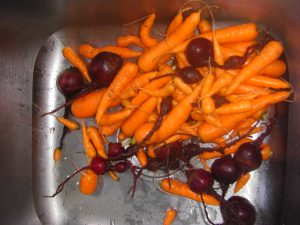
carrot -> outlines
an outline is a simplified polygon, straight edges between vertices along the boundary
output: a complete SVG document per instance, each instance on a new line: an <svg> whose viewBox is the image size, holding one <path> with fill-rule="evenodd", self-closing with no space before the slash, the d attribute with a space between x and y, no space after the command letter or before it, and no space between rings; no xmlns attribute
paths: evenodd
<svg viewBox="0 0 300 225"><path fill-rule="evenodd" d="M193 111L193 113L192 111L190 115L193 120L198 121L203 121L203 117L201 113L197 111Z"/></svg>
<svg viewBox="0 0 300 225"><path fill-rule="evenodd" d="M252 110L252 102L249 100L241 100L241 101L225 104L224 104L215 110L216 113L220 115L228 114L241 113L246 112Z"/></svg>
<svg viewBox="0 0 300 225"><path fill-rule="evenodd" d="M160 127L154 134L150 139L149 143L158 142L160 142L171 136L176 133L176 132L181 126L189 117L189 115L193 108L192 103L196 101L200 93L202 87L202 83L200 82L195 88L192 93L181 101L167 114L162 123ZM141 141L140 136L135 139L138 143ZM135 132L135 136L137 135L136 134L140 128ZM144 130L143 131L144 133L148 133Z"/></svg>
<svg viewBox="0 0 300 225"><path fill-rule="evenodd" d="M214 126L218 127L222 127L222 125L218 115L214 114L203 114L202 116L205 122Z"/></svg>
<svg viewBox="0 0 300 225"><path fill-rule="evenodd" d="M257 37L258 33L256 29L256 24L252 23L246 23L248 24L244 24L238 25L222 28L215 30L216 39L220 44L227 43L243 42L248 41L252 41ZM210 40L212 40L212 38L213 32L210 32L202 34L196 36L191 39L185 41L173 48L172 53L184 52L187 46L192 39L200 37L206 38Z"/></svg>
<svg viewBox="0 0 300 225"><path fill-rule="evenodd" d="M183 91L182 92L179 88L175 88L174 92L172 93L172 97L178 102L179 102L186 96Z"/></svg>
<svg viewBox="0 0 300 225"><path fill-rule="evenodd" d="M176 210L172 208L169 208L166 212L166 214L163 221L163 225L171 225L173 222L177 214Z"/></svg>
<svg viewBox="0 0 300 225"><path fill-rule="evenodd" d="M229 94L233 93L236 88L242 83L246 81L251 77L257 74L257 73L268 65L275 60L281 55L283 51L283 47L280 42L276 41L271 41L266 44L262 50L253 60L249 62L249 64L244 67L234 79L233 81L228 88L225 94Z"/></svg>
<svg viewBox="0 0 300 225"><path fill-rule="evenodd" d="M118 37L117 41L116 41L118 46L121 47L126 47L132 44L135 45L136 45L142 48L145 48L145 46L141 40L138 36L133 36L133 35L131 36L124 36Z"/></svg>
<svg viewBox="0 0 300 225"><path fill-rule="evenodd" d="M257 93L251 93L240 95L233 94L229 95L228 95L225 97L228 101L233 102L235 102L243 100L251 100L256 98L260 96L271 94L274 91L267 89L263 89L260 91L255 92Z"/></svg>
<svg viewBox="0 0 300 225"><path fill-rule="evenodd" d="M133 111L133 109L129 108L125 108L122 110L111 113L107 113L103 114L103 116L99 124L102 125L111 125L128 118L132 113Z"/></svg>
<svg viewBox="0 0 300 225"><path fill-rule="evenodd" d="M150 146L147 147L147 154L149 157L154 159L155 158L156 158L155 148L154 147L150 145Z"/></svg>
<svg viewBox="0 0 300 225"><path fill-rule="evenodd" d="M126 119L121 128L122 131L126 136L131 137L134 133L137 128L146 122L149 115L154 110L155 110L157 103L157 98L153 97L150 97L147 101L142 104L140 108L138 108L132 113L130 117Z"/></svg>
<svg viewBox="0 0 300 225"><path fill-rule="evenodd" d="M241 128L237 130L237 132L238 136L242 136L247 134L252 135L260 132L264 129L262 127L258 127L252 128L250 125L249 127ZM250 129L251 131L249 134Z"/></svg>
<svg viewBox="0 0 300 225"><path fill-rule="evenodd" d="M239 86L234 92L234 94L242 95L249 94L262 93L267 89L260 87L255 86L253 85L243 84Z"/></svg>
<svg viewBox="0 0 300 225"><path fill-rule="evenodd" d="M79 128L79 126L77 122L73 121L70 120L63 117L58 116L54 117L62 124L71 130L75 130Z"/></svg>
<svg viewBox="0 0 300 225"><path fill-rule="evenodd" d="M103 115L108 108L111 102L120 94L124 87L129 84L134 77L138 70L138 68L136 64L129 62L128 62L123 65L110 85L107 89L102 98L98 106L97 111L95 118L96 121L99 125Z"/></svg>
<svg viewBox="0 0 300 225"><path fill-rule="evenodd" d="M256 75L247 80L246 84L263 87L277 89L285 89L290 88L290 86L288 82L281 80L277 78L270 77L261 75Z"/></svg>
<svg viewBox="0 0 300 225"><path fill-rule="evenodd" d="M230 115L223 115L219 117L222 125L222 127L218 127L205 123L200 126L198 130L198 135L201 140L205 142L208 142L213 140L225 134L234 128L243 120L255 113L267 107L272 104L276 104L277 103L285 100L289 97L290 93L291 92L282 91L281 92L277 92L269 95L263 96L253 100L252 103L252 110L247 112L234 114Z"/></svg>
<svg viewBox="0 0 300 225"><path fill-rule="evenodd" d="M206 171L211 173L211 167L208 165L206 160L201 158L200 157L200 161L204 169L205 171L206 169Z"/></svg>
<svg viewBox="0 0 300 225"><path fill-rule="evenodd" d="M99 90L96 90L92 92L72 101L71 107L71 111L74 116L78 118L84 118L88 117L93 116L95 115L97 111L98 105L102 97L106 90L106 88L103 88Z"/></svg>
<svg viewBox="0 0 300 225"><path fill-rule="evenodd" d="M163 77L155 79L143 87L144 88L148 90L154 90L158 89L162 87L172 79L172 77L170 76L165 76L167 77ZM149 98L149 95L142 91L141 91L131 100L131 104L137 106L141 105L143 102Z"/></svg>
<svg viewBox="0 0 300 225"><path fill-rule="evenodd" d="M183 18L182 13L178 13L173 19L168 26L166 31L166 35L168 36L176 30L183 22Z"/></svg>
<svg viewBox="0 0 300 225"><path fill-rule="evenodd" d="M155 97L166 97L171 95L175 90L175 85L173 83L169 83L167 84L163 87L159 89L155 90L151 90L144 88L140 88L140 90L150 96Z"/></svg>
<svg viewBox="0 0 300 225"><path fill-rule="evenodd" d="M55 148L53 154L53 158L55 162L59 161L60 160L62 155L61 150L60 148Z"/></svg>
<svg viewBox="0 0 300 225"><path fill-rule="evenodd" d="M168 178L164 178L161 182L161 188L166 192L172 194L181 196L200 202L202 201L201 196L201 195L194 192L189 188L187 184L174 179ZM205 203L211 205L220 205L220 202L212 196L208 194L204 193L202 195L204 202Z"/></svg>
<svg viewBox="0 0 300 225"><path fill-rule="evenodd" d="M149 115L147 119L147 122L153 122L154 123L157 119L158 115L157 117L157 114L153 114L153 113Z"/></svg>
<svg viewBox="0 0 300 225"><path fill-rule="evenodd" d="M210 32L212 30L211 25L207 20L203 19L201 19L198 25L198 27L200 34L202 34Z"/></svg>
<svg viewBox="0 0 300 225"><path fill-rule="evenodd" d="M264 160L268 160L271 156L273 153L271 150L270 146L267 144L263 144L259 147L261 147L261 151L262 159Z"/></svg>
<svg viewBox="0 0 300 225"><path fill-rule="evenodd" d="M138 160L141 166L141 167L145 167L147 164L148 163L147 158L145 151L141 148L139 148L136 154Z"/></svg>
<svg viewBox="0 0 300 225"><path fill-rule="evenodd" d="M185 67L190 66L190 64L187 59L185 53L176 53L175 56L178 66L180 69Z"/></svg>
<svg viewBox="0 0 300 225"><path fill-rule="evenodd" d="M101 133L104 135L109 136L114 134L122 125L124 121L120 121L116 123L111 125L107 125L101 126Z"/></svg>
<svg viewBox="0 0 300 225"><path fill-rule="evenodd" d="M110 170L109 169L109 173L108 171L110 178L111 176L112 180L116 181L120 180L119 179L117 172Z"/></svg>
<svg viewBox="0 0 300 225"><path fill-rule="evenodd" d="M129 58L133 58L137 57L141 55L141 52L135 51L128 48L121 47L115 46L110 46L110 45L102 47L96 48L88 44L81 44L79 48L79 53L86 58L91 59L95 57L98 54L102 52L109 52L114 53L121 56L121 57L126 59Z"/></svg>
<svg viewBox="0 0 300 225"><path fill-rule="evenodd" d="M229 73L226 72L224 73L216 79L216 80L211 86L211 87L203 97L209 97L217 93L223 88L227 86L232 82L233 78Z"/></svg>
<svg viewBox="0 0 300 225"><path fill-rule="evenodd" d="M243 138L228 148L225 149L224 152L225 155L229 155L235 153L242 144L251 142L252 140L249 138ZM213 151L211 152L204 152L199 155L200 158L206 160L214 159L215 158L222 157L223 155L223 154L217 151Z"/></svg>
<svg viewBox="0 0 300 225"><path fill-rule="evenodd" d="M124 134L120 131L118 135L118 141L122 142L123 141L127 138Z"/></svg>
<svg viewBox="0 0 300 225"><path fill-rule="evenodd" d="M91 82L91 79L89 74L88 71L87 67L84 61L75 53L73 49L69 47L64 47L62 51L65 58L67 58L69 62L77 68L81 73L85 79L89 82Z"/></svg>
<svg viewBox="0 0 300 225"><path fill-rule="evenodd" d="M222 46L226 48L230 48L230 49L238 51L244 53L247 49L249 47L257 43L253 41L246 41L244 42L238 42L224 43Z"/></svg>
<svg viewBox="0 0 300 225"><path fill-rule="evenodd" d="M97 128L93 126L90 126L87 128L87 132L88 136L95 147L99 156L104 159L107 159L108 157L105 151L104 144L99 132Z"/></svg>
<svg viewBox="0 0 300 225"><path fill-rule="evenodd" d="M215 104L214 100L210 97L206 97L202 99L201 104L201 108L203 113L206 114L210 114L214 112L215 110Z"/></svg>
<svg viewBox="0 0 300 225"><path fill-rule="evenodd" d="M170 52L170 50L190 36L199 22L200 18L200 13L198 12L194 12L196 13L191 13L189 17L172 33L164 39L154 46L146 51L143 51L142 55L139 57L138 62L139 67L144 71L147 72L151 71L156 67L163 56Z"/></svg>
<svg viewBox="0 0 300 225"><path fill-rule="evenodd" d="M214 31L212 37L213 47L214 59L216 63L220 64L218 65L223 65L224 63L224 59L220 45L216 38L215 32Z"/></svg>
<svg viewBox="0 0 300 225"><path fill-rule="evenodd" d="M173 135L170 137L164 140L165 145L166 144L178 141L183 141L188 139L192 136L184 134L183 134L177 134Z"/></svg>
<svg viewBox="0 0 300 225"><path fill-rule="evenodd" d="M134 134L134 137L138 144L139 143L144 139L144 138L150 131L153 128L154 124L153 122L147 122L142 125L137 129L136 130Z"/></svg>
<svg viewBox="0 0 300 225"><path fill-rule="evenodd" d="M208 73L204 78L204 79L201 92L201 97L202 97L208 93L211 88L212 84L214 83L215 79L214 75L212 73Z"/></svg>
<svg viewBox="0 0 300 225"><path fill-rule="evenodd" d="M158 72L156 71L152 71L138 76L129 83L124 90L121 96L121 99L125 99L129 97L133 97L135 95L139 88L140 88L149 83L149 81L157 76Z"/></svg>
<svg viewBox="0 0 300 225"><path fill-rule="evenodd" d="M158 43L156 39L151 36L151 30L153 26L156 17L155 13L151 13L146 19L142 25L141 24L139 35L140 33L140 37L143 43L147 48L151 48L152 47Z"/></svg>
<svg viewBox="0 0 300 225"><path fill-rule="evenodd" d="M236 193L246 185L250 178L250 174L248 173L241 175L239 179L237 181L234 189L234 193Z"/></svg>
<svg viewBox="0 0 300 225"><path fill-rule="evenodd" d="M92 143L88 135L86 126L83 120L82 123L82 133L83 143L86 153L87 156L91 158L94 158L96 156L96 152L95 148Z"/></svg>
<svg viewBox="0 0 300 225"><path fill-rule="evenodd" d="M79 185L80 189L80 192L86 195L89 195L94 193L96 189L97 185L98 179L97 175L91 170L89 169L87 169L85 173L83 173L80 179Z"/></svg>
<svg viewBox="0 0 300 225"><path fill-rule="evenodd" d="M259 72L261 74L268 76L275 77L279 77L283 75L286 71L286 65L284 61L280 60L275 60Z"/></svg>
<svg viewBox="0 0 300 225"><path fill-rule="evenodd" d="M175 77L173 80L173 81L176 86L177 87L183 92L186 94L191 94L192 92L192 88L187 84L180 78L179 77Z"/></svg>

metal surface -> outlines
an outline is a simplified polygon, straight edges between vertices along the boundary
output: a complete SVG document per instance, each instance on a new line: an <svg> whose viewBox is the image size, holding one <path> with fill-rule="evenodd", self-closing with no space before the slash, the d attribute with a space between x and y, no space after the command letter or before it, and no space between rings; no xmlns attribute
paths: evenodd
<svg viewBox="0 0 300 225"><path fill-rule="evenodd" d="M39 219L45 224L82 224L102 224L98 219L98 213L103 213L107 216L102 220L116 219L115 224L119 224L121 219L127 224L155 224L140 222L142 217L149 221L151 213L147 214L150 202L146 202L143 206L134 204L135 200L126 199L126 192L130 181L119 182L120 187L114 186L113 191L122 197L116 201L122 204L131 204L131 208L125 209L109 200L105 201L106 196L110 190L104 189L111 183L105 180L103 187L98 193L99 199L79 196L75 180L66 186L65 199L60 197L51 202L40 197L41 194L48 194L41 190L52 191L60 177L72 171L71 158L67 158L64 166L57 165L53 174L49 146L44 146L31 152L32 144L31 126L32 108L32 89L34 65L38 51L43 44L47 46L46 38L64 27L74 26L93 27L98 24L98 28L111 26L112 31L105 34L104 41L117 34L120 25L141 17L150 12L156 11L159 16L159 20L163 22L169 20L174 13L184 1L127 1L123 0L107 1L98 1L94 0L84 1L41 1L37 0L25 1L1 1L0 6L1 21L0 26L0 70L1 128L0 174L2 178L0 212L0 224L40 224ZM295 98L289 109L289 119L288 130L280 129L273 137L273 141L276 151L272 160L255 175L255 183L251 186L258 186L258 189L246 189L243 194L252 195L250 200L256 203L260 218L258 224L300 224L300 218L298 214L300 195L298 189L300 182L299 153L299 131L300 121L297 115L300 109L297 97L300 81L300 47L299 43L300 29L298 25L300 20L300 6L297 0L283 1L277 0L231 1L214 1L220 8L221 17L226 18L230 15L234 19L250 20L270 27L285 44L291 82L294 88ZM43 54L49 58L39 58L38 62L47 64L44 68L52 68L46 70L40 69L48 76L52 75L65 65L59 55L48 54L51 48L47 48ZM34 134L47 131L47 141L56 140L52 135L58 135L59 126L52 134L49 127L58 125L51 120L33 129ZM52 101L38 102L44 111L47 107L52 107L63 99L53 90L39 90L42 95L48 93L47 97L53 96ZM179 223L183 224L183 219L191 215L192 224L196 224L197 218L192 209L198 206L192 204L188 206L190 210L189 214L181 213ZM152 196L150 191L147 195L142 194L145 189L152 187L151 182L143 181L136 202L141 202L141 196ZM99 209L90 207L98 205L101 198L108 207ZM284 153L284 136L288 135L287 158ZM282 189L283 181L283 172L286 163L285 190ZM182 210L186 207L181 201L169 200L174 204L182 204ZM81 41L75 31L74 45ZM163 212L154 213L157 220L162 216ZM34 147L38 146L40 140L35 136ZM75 155L73 159L79 162L82 155ZM55 40L56 48L60 47L61 41ZM33 202L33 195L35 195L37 214ZM74 41L68 39L71 35L67 33L63 39ZM36 188L32 191L32 177ZM78 140L71 140L67 143L78 143ZM112 211L113 206L119 207L117 211ZM162 200L158 198L157 202L162 202L160 207L164 206ZM32 156L34 156L34 166L32 167ZM162 195L168 203L167 196ZM269 191L264 191L267 186ZM124 175L124 181L128 175ZM36 157L40 154L41 158Z"/></svg>

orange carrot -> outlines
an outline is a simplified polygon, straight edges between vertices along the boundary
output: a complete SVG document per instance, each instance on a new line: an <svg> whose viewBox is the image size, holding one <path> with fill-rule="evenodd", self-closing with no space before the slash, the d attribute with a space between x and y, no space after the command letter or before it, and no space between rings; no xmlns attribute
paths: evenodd
<svg viewBox="0 0 300 225"><path fill-rule="evenodd" d="M165 145L166 144L178 141L183 141L188 139L192 136L184 134L183 134L177 134L173 135L170 137L164 140Z"/></svg>
<svg viewBox="0 0 300 225"><path fill-rule="evenodd" d="M173 19L168 26L168 27L166 31L166 35L168 36L176 30L183 22L183 18L182 13L178 13Z"/></svg>
<svg viewBox="0 0 300 225"><path fill-rule="evenodd" d="M91 82L91 79L89 74L88 71L87 67L83 60L74 52L72 48L69 47L65 47L62 51L64 56L68 59L68 61L78 69L86 80L89 82Z"/></svg>
<svg viewBox="0 0 300 225"><path fill-rule="evenodd" d="M204 77L203 84L201 92L201 97L205 96L209 91L210 90L213 83L214 83L215 79L214 75L211 73L209 73Z"/></svg>
<svg viewBox="0 0 300 225"><path fill-rule="evenodd" d="M249 138L243 138L237 142L228 148L227 147L224 151L224 154L227 155L235 153L242 144L251 142L252 140ZM223 156L223 154L217 151L214 151L210 152L204 152L199 155L200 158L206 160L208 160L221 157Z"/></svg>
<svg viewBox="0 0 300 225"><path fill-rule="evenodd" d="M185 53L176 53L175 56L178 66L180 69L185 67L190 66L190 64L187 59Z"/></svg>
<svg viewBox="0 0 300 225"><path fill-rule="evenodd" d="M236 193L246 185L250 178L250 174L249 173L245 173L247 174L244 174L241 176L240 177L237 181L234 189L234 193Z"/></svg>
<svg viewBox="0 0 300 225"><path fill-rule="evenodd" d="M175 90L175 85L173 83L169 83L167 84L163 87L159 89L155 90L151 90L144 88L140 88L140 90L150 96L155 97L166 97L171 95Z"/></svg>
<svg viewBox="0 0 300 225"><path fill-rule="evenodd" d="M290 88L290 86L288 82L281 80L277 78L270 77L261 75L256 75L247 80L246 84L257 86L270 88L277 89L285 89Z"/></svg>
<svg viewBox="0 0 300 225"><path fill-rule="evenodd" d="M271 156L273 153L271 150L270 146L267 144L263 144L259 147L261 147L261 151L262 159L264 160L268 160Z"/></svg>
<svg viewBox="0 0 300 225"><path fill-rule="evenodd" d="M126 47L132 44L144 48L145 46L141 40L138 36L120 36L122 37L118 37L117 41L117 45L120 47Z"/></svg>
<svg viewBox="0 0 300 225"><path fill-rule="evenodd" d="M71 111L74 116L78 118L84 118L94 116L96 113L98 105L100 101L106 90L106 88L102 88L104 89L97 90L92 92L72 101L71 107Z"/></svg>
<svg viewBox="0 0 300 225"><path fill-rule="evenodd" d="M138 62L139 67L144 71L147 72L151 71L156 67L163 56L170 52L170 50L190 36L199 22L200 18L200 13L198 12L194 12L196 13L191 13L189 17L172 33L164 39L154 46L146 51L143 51L142 55L139 57Z"/></svg>
<svg viewBox="0 0 300 225"><path fill-rule="evenodd" d="M283 75L286 71L286 65L284 61L280 60L275 60L259 72L261 74L268 76L275 77L279 77Z"/></svg>
<svg viewBox="0 0 300 225"><path fill-rule="evenodd" d="M151 48L152 47L158 43L156 39L151 36L151 30L153 26L156 17L155 13L151 13L146 19L142 25L141 24L139 35L140 33L140 37L143 43L147 48Z"/></svg>
<svg viewBox="0 0 300 225"><path fill-rule="evenodd" d="M200 202L202 201L201 196L201 195L194 192L189 188L187 184L174 179L168 178L166 178L161 181L161 187L165 192L176 195L181 196ZM220 202L212 196L208 194L204 193L202 195L204 202L205 203L211 205L220 205Z"/></svg>
<svg viewBox="0 0 300 225"><path fill-rule="evenodd" d="M246 112L252 110L252 102L249 100L241 100L241 101L225 104L224 104L218 108L217 108L215 112L220 115L231 114L237 113L241 113Z"/></svg>
<svg viewBox="0 0 300 225"><path fill-rule="evenodd" d="M253 60L249 62L249 64L244 67L234 79L233 81L228 88L225 94L229 94L233 93L236 88L242 83L246 81L251 77L255 75L264 68L279 57L282 53L283 52L283 48L280 42L276 41L271 41L266 44L262 50Z"/></svg>
<svg viewBox="0 0 300 225"><path fill-rule="evenodd" d="M108 172L110 176L112 179L112 180L116 181L120 180L119 179L117 172L110 170L108 171L110 172Z"/></svg>
<svg viewBox="0 0 300 225"><path fill-rule="evenodd" d="M53 158L55 162L59 161L60 160L62 155L61 150L60 148L55 148L53 154Z"/></svg>
<svg viewBox="0 0 300 225"><path fill-rule="evenodd" d="M134 77L138 70L138 68L136 64L129 62L128 62L123 65L110 85L107 89L102 98L98 106L97 111L95 118L96 121L99 125L103 115L106 111L111 103L131 81Z"/></svg>
<svg viewBox="0 0 300 225"><path fill-rule="evenodd" d="M214 112L215 110L215 104L214 100L210 97L206 97L202 99L201 102L201 108L203 113L206 114L210 114Z"/></svg>
<svg viewBox="0 0 300 225"><path fill-rule="evenodd" d="M219 116L215 114L203 114L202 116L205 122L214 126L219 127L221 128L222 126Z"/></svg>
<svg viewBox="0 0 300 225"><path fill-rule="evenodd" d="M212 84L210 89L205 93L203 97L209 97L217 93L223 88L227 86L232 82L233 78L229 73L226 72L224 73L216 79L216 81Z"/></svg>
<svg viewBox="0 0 300 225"><path fill-rule="evenodd" d="M149 83L150 80L156 77L158 73L157 71L152 71L154 72L149 72L136 77L136 78L131 81L126 87L123 92L121 96L121 99L125 99L129 97L133 97L137 93L138 89Z"/></svg>
<svg viewBox="0 0 300 225"><path fill-rule="evenodd" d="M124 121L120 121L116 123L111 125L107 125L101 126L101 133L106 136L109 136L114 134L122 125Z"/></svg>
<svg viewBox="0 0 300 225"><path fill-rule="evenodd" d="M177 87L183 92L186 94L191 94L192 92L192 88L187 84L180 78L179 77L175 77L173 80L173 81L176 86Z"/></svg>
<svg viewBox="0 0 300 225"><path fill-rule="evenodd" d="M224 59L220 45L216 38L215 32L211 32L213 33L212 37L213 47L214 58L215 62L219 64L219 65L223 65L224 63Z"/></svg>
<svg viewBox="0 0 300 225"><path fill-rule="evenodd" d="M250 125L249 127L241 128L237 130L237 132L238 136L242 136L248 134L250 135L258 133L262 131L263 129L262 127L258 127L252 128ZM249 134L250 129L251 131Z"/></svg>
<svg viewBox="0 0 300 225"><path fill-rule="evenodd" d="M111 113L107 113L103 114L101 121L98 123L101 125L111 125L123 120L127 119L132 113L133 111L133 109L129 108L125 108L122 110Z"/></svg>
<svg viewBox="0 0 300 225"><path fill-rule="evenodd" d="M200 161L204 169L205 171L206 169L206 171L211 173L211 169L209 165L208 165L206 160L201 158L200 157Z"/></svg>
<svg viewBox="0 0 300 225"><path fill-rule="evenodd" d="M150 146L147 147L147 155L151 158L156 158L155 148L154 147L150 145Z"/></svg>
<svg viewBox="0 0 300 225"><path fill-rule="evenodd" d="M252 102L252 106L253 106L252 110L244 113L240 113L229 115L224 115L220 116L220 120L222 125L222 127L218 127L205 123L200 126L198 130L198 135L201 139L202 141L207 142L211 141L225 134L234 128L243 120L262 109L269 106L269 105L278 103L285 100L289 97L290 93L290 92L283 91L281 92L277 92L269 95L263 96L253 100Z"/></svg>
<svg viewBox="0 0 300 225"><path fill-rule="evenodd" d="M153 97L150 97L147 101L142 104L140 108L138 108L132 113L130 117L126 119L121 128L122 131L125 135L129 137L133 136L134 133L136 129L147 121L147 118L156 107L157 103L157 98Z"/></svg>
<svg viewBox="0 0 300 225"><path fill-rule="evenodd" d="M67 127L71 130L75 130L79 128L79 126L77 122L73 121L70 120L63 117L58 116L56 117L57 121L58 121L62 124Z"/></svg>
<svg viewBox="0 0 300 225"><path fill-rule="evenodd" d="M243 42L238 42L224 43L222 46L226 48L230 48L231 49L236 50L243 53L247 50L247 48L255 44L255 42L253 41L247 41Z"/></svg>
<svg viewBox="0 0 300 225"><path fill-rule="evenodd" d="M121 47L115 46L110 46L110 45L102 47L96 48L88 44L81 44L79 48L79 53L86 58L91 59L95 57L98 54L102 52L111 52L119 55L123 58L127 59L128 58L133 58L137 57L141 55L141 52L135 51L128 48Z"/></svg>
<svg viewBox="0 0 300 225"><path fill-rule="evenodd" d="M104 159L107 159L108 157L105 151L104 144L99 132L97 128L93 126L90 126L87 128L87 132L88 136L95 147L99 156Z"/></svg>
<svg viewBox="0 0 300 225"><path fill-rule="evenodd" d="M136 154L138 160L141 166L141 167L145 167L147 164L148 163L147 158L145 151L141 148L139 148Z"/></svg>
<svg viewBox="0 0 300 225"><path fill-rule="evenodd" d="M171 225L173 222L177 214L176 210L172 208L169 208L166 212L166 214L163 221L163 225Z"/></svg>
<svg viewBox="0 0 300 225"><path fill-rule="evenodd" d="M91 158L94 158L96 156L96 152L95 148L92 143L88 135L86 126L83 120L82 123L82 133L83 143L86 153L87 156Z"/></svg>
<svg viewBox="0 0 300 225"><path fill-rule="evenodd" d="M197 111L193 111L193 113L192 111L190 115L193 120L198 121L203 121L203 117L201 113Z"/></svg>
<svg viewBox="0 0 300 225"><path fill-rule="evenodd" d="M253 85L243 84L239 86L234 92L234 94L242 95L249 94L262 93L267 89L260 87L255 86Z"/></svg>
<svg viewBox="0 0 300 225"><path fill-rule="evenodd" d="M87 169L85 173L83 173L80 179L79 185L80 189L80 192L86 195L90 195L94 193L96 189L97 185L98 179L97 175L91 170L89 169Z"/></svg>
<svg viewBox="0 0 300 225"><path fill-rule="evenodd" d="M118 135L118 141L122 142L123 141L127 138L124 134L120 131Z"/></svg>
<svg viewBox="0 0 300 225"><path fill-rule="evenodd" d="M201 19L198 25L198 27L200 34L202 34L210 32L212 30L211 25L207 20L203 19Z"/></svg>
<svg viewBox="0 0 300 225"><path fill-rule="evenodd" d="M186 96L183 91L182 91L178 88L176 88L172 94L172 97L178 102L179 102Z"/></svg>
<svg viewBox="0 0 300 225"><path fill-rule="evenodd" d="M170 76L165 76L167 77L163 77L155 79L143 87L144 88L148 90L154 90L158 89L162 87L172 79L172 77ZM131 104L137 106L141 105L143 102L149 98L149 95L142 91L141 91L131 100Z"/></svg>
<svg viewBox="0 0 300 225"><path fill-rule="evenodd" d="M138 144L139 143L144 139L144 138L150 131L153 128L154 124L153 122L147 122L142 125L137 129L136 130L134 134L134 137Z"/></svg>
<svg viewBox="0 0 300 225"><path fill-rule="evenodd" d="M189 115L193 108L192 103L196 101L200 93L202 85L203 84L199 83L190 95L186 97L181 101L167 114L160 127L154 134L150 139L149 143L158 142L160 142L171 136L176 133L176 132L187 119L188 119ZM136 141L139 143L142 139L138 139L141 138L142 133L146 134L147 133L146 129L143 126L138 129L137 129L135 133ZM139 132L139 129L142 129L143 132ZM149 130L151 126L147 125ZM140 135L136 135L137 133Z"/></svg>

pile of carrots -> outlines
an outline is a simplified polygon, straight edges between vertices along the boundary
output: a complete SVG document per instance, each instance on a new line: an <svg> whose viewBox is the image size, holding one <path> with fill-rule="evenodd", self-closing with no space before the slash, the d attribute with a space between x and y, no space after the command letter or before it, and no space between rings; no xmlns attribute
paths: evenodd
<svg viewBox="0 0 300 225"><path fill-rule="evenodd" d="M160 111L160 104L163 98L171 96L173 109L164 117L161 125L147 142L147 150L140 149L136 155L143 167L147 164L147 157L156 158L154 149L164 144L188 139L192 137L197 137L204 143L213 143L221 145L231 138L242 136L251 130L251 134L261 132L262 128L253 126L272 105L287 100L291 92L291 85L281 77L286 73L286 64L280 57L283 52L283 45L278 41L274 40L268 41L259 52L254 52L240 69L227 69L204 66L196 69L203 75L202 80L195 84L187 84L180 77L176 76L177 71L190 65L185 54L186 49L190 41L199 37L206 38L213 43L214 61L221 65L231 56L243 56L249 46L255 44L258 33L256 24L250 23L231 26L213 30L213 26L208 20L201 18L201 11L191 13L185 19L180 11L170 22L162 39L155 38L152 31L156 17L154 13L148 16L142 23L138 35L118 37L115 45L96 47L86 44L79 45L78 54L69 47L63 49L64 56L80 71L87 82L91 81L85 61L104 51L112 52L126 59L124 64L109 87L96 90L77 99L72 102L71 109L73 116L82 119L90 117L94 117L97 127L86 127L83 121L81 127L84 147L89 160L98 155L107 160L105 146L106 136L110 136L119 131L119 142L129 138L140 143L153 127ZM189 191L182 191L187 185L171 179L162 181L162 189L167 192L192 198L197 201L201 201L200 197ZM98 177L91 171L87 171L81 181L81 192L89 194L93 193L94 189L86 188L87 182L97 185L87 177ZM225 154L233 154L241 143L252 142L247 136L225 150ZM205 152L198 157L203 161L223 156L220 152ZM265 143L262 153L265 160L271 155L271 151ZM207 203L218 205L217 200L208 197ZM110 112L114 106L119 106L119 111ZM246 183L249 178L247 174L242 183ZM223 99L222 104L217 103L217 99ZM68 126L68 122L60 120L62 123ZM244 186L239 183L237 190ZM177 214L172 211L172 218Z"/></svg>

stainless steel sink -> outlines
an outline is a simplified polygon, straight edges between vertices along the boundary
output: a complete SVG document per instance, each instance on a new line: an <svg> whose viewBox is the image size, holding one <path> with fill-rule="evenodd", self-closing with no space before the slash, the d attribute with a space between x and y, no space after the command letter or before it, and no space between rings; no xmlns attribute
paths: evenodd
<svg viewBox="0 0 300 225"><path fill-rule="evenodd" d="M2 145L0 153L0 173L2 178L0 212L0 224L41 224L67 224L75 224L69 221L76 221L76 209L71 216L75 220L57 220L65 211L56 211L57 217L50 217L53 209L58 206L48 202L44 202L42 207L39 200L34 204L33 196L38 197L40 188L37 184L51 185L47 179L44 184L39 180L42 172L47 173L36 166L44 160L36 157L36 148L34 154L34 166L32 166L33 153L32 148L32 122L32 112L37 110L33 101L33 77L34 67L38 53L49 37L60 30L67 27L86 30L95 27L115 28L121 25L141 17L150 12L157 11L158 19L162 25L171 18L184 1L174 1L170 0L162 1L155 0L129 1L124 0L98 1L94 0L86 1L72 1L62 0L44 2L36 0L26 1L1 1L0 7L1 20L0 25L1 82L0 97L2 105L0 112L1 124L1 134L0 138ZM299 23L300 19L300 4L297 0L283 1L277 0L229 1L209 1L220 6L218 19L242 20L253 21L270 28L279 39L283 41L286 49L290 78L294 88L295 99L289 106L288 128L283 127L287 124L282 124L281 132L277 132L282 136L273 143L279 141L284 146L284 141L287 137L286 155L284 148L275 155L268 165L272 179L269 184L276 184L276 187L270 185L273 194L269 199L273 204L267 204L269 208L262 214L268 224L300 224L300 219L298 212L300 197L298 189L300 182L300 167L298 163L300 156L298 149L300 132L298 132L300 121L297 116L300 109L297 97L300 80L300 46L298 42L300 35ZM77 220L76 224L102 224L101 221L93 221L93 216L86 215L90 220ZM126 224L144 224L137 218L130 218ZM75 184L67 187L71 193L76 192ZM46 147L38 151L50 151ZM265 200L264 192L260 197ZM111 37L117 33L112 32ZM35 185L33 190L33 179Z"/></svg>

